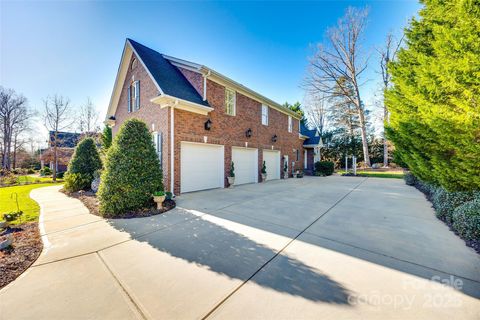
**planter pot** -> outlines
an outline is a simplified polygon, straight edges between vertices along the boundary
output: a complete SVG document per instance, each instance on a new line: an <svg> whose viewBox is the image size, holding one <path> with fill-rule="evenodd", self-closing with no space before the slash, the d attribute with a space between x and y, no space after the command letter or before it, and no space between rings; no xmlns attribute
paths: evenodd
<svg viewBox="0 0 480 320"><path fill-rule="evenodd" d="M288 173L284 173L284 179L288 179L289 177Z"/></svg>
<svg viewBox="0 0 480 320"><path fill-rule="evenodd" d="M154 200L155 201L157 205L157 209L162 209L162 205L166 197L165 195L163 196L153 196Z"/></svg>
<svg viewBox="0 0 480 320"><path fill-rule="evenodd" d="M228 182L229 186L229 187L233 187L235 179L235 177L227 177Z"/></svg>
<svg viewBox="0 0 480 320"><path fill-rule="evenodd" d="M266 182L267 178L267 174L265 173L263 173L261 174L262 178L262 182Z"/></svg>

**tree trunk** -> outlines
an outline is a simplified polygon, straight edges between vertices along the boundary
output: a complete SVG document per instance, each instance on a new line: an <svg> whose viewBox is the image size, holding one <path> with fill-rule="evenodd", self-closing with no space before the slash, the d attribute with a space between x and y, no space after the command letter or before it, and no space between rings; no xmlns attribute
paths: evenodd
<svg viewBox="0 0 480 320"><path fill-rule="evenodd" d="M383 147L384 147L383 154L383 165L384 167L388 167L388 143L385 130L385 124L388 124L388 110L385 104L384 107L384 120Z"/></svg>
<svg viewBox="0 0 480 320"><path fill-rule="evenodd" d="M57 161L57 131L55 131L54 136L54 158L52 171L52 179L55 183L56 182L57 172L56 173Z"/></svg>
<svg viewBox="0 0 480 320"><path fill-rule="evenodd" d="M360 113L359 111L360 119L361 132L362 142L363 152L364 158L364 162L367 167L371 167L369 156L368 145L366 127L364 115L362 111Z"/></svg>

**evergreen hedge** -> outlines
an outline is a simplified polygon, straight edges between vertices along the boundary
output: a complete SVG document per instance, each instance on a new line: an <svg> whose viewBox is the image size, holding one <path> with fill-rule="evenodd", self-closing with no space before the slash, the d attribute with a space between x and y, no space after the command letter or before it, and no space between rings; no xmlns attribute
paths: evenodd
<svg viewBox="0 0 480 320"><path fill-rule="evenodd" d="M137 119L130 119L123 124L108 150L106 157L105 169L102 175L98 195L100 202L100 212L104 215L110 216L145 208L151 205L152 194L157 191L163 191L162 172L150 133L145 123Z"/></svg>
<svg viewBox="0 0 480 320"><path fill-rule="evenodd" d="M94 172L102 168L102 164L95 142L92 138L85 138L79 142L69 163L67 172L65 175L65 184L64 186L66 190L72 192L80 190L88 189L94 177Z"/></svg>
<svg viewBox="0 0 480 320"><path fill-rule="evenodd" d="M386 92L386 103L390 112L390 125L387 129L388 138L394 143L398 156L418 178L424 181L439 185L450 191L480 190L480 113L478 108L480 93L480 6L478 1L447 1L423 0L424 7L419 14L419 18L413 18L405 33L405 47L398 52L398 60L388 65L392 76L393 87Z"/></svg>

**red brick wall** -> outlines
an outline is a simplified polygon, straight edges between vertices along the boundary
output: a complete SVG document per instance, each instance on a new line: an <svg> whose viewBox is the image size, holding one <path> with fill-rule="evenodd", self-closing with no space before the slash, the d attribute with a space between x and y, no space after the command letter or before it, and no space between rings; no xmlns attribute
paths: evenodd
<svg viewBox="0 0 480 320"><path fill-rule="evenodd" d="M269 125L265 126L261 124L261 103L256 101L237 92L236 97L236 116L230 116L225 113L224 99L225 87L207 79L207 99L210 105L215 110L205 116L181 110L175 110L175 192L180 193L180 141L203 142L204 136L208 139L207 143L214 144L220 144L225 146L225 177L227 177L231 159L231 146L237 146L244 147L247 141L249 147L259 149L259 158L258 162L259 176L263 160L262 149L273 149L281 151L281 156L288 155L289 159L289 172L291 172L290 164L297 159L294 149L300 150L299 160L295 164L295 169L299 170L303 169L303 140L299 139L298 132L299 120L293 119L293 131L288 133L288 115L269 107ZM184 75L193 83L197 82L199 74L189 71L182 70ZM212 127L210 131L204 130L204 124L208 119L212 120ZM252 137L246 139L245 132L249 127L252 131ZM276 134L278 138L276 143L272 143L271 138Z"/></svg>
<svg viewBox="0 0 480 320"><path fill-rule="evenodd" d="M151 98L158 96L159 91L139 60L137 60L137 65L133 70L129 67L120 97L115 116L116 120L116 124L112 129L112 133L114 137L124 121L130 118L136 118L144 121L151 132L153 123L156 131L162 132L163 139L162 158L164 181L165 190L170 190L169 179L169 157L168 152L169 148L169 136L168 132L169 126L169 108L161 109L159 105L149 102ZM140 108L139 110L128 113L128 87L132 81L140 80ZM131 59L130 66L132 61Z"/></svg>

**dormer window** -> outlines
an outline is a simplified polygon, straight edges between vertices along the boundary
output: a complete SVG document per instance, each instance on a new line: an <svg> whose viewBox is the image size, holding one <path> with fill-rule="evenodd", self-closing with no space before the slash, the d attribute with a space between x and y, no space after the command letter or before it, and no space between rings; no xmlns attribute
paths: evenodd
<svg viewBox="0 0 480 320"><path fill-rule="evenodd" d="M136 111L139 110L140 106L140 81L138 80L133 82L132 82L130 86L128 88L128 112Z"/></svg>
<svg viewBox="0 0 480 320"><path fill-rule="evenodd" d="M137 65L137 59L135 58L133 58L131 65L131 70L135 69Z"/></svg>

